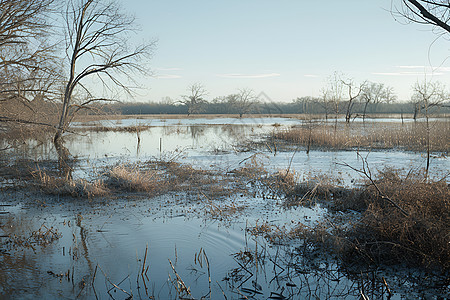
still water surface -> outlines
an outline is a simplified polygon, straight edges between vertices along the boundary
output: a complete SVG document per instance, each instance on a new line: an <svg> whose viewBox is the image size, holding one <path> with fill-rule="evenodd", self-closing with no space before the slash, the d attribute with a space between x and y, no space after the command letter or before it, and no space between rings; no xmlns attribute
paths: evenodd
<svg viewBox="0 0 450 300"><path fill-rule="evenodd" d="M122 299L131 298L176 299L180 296L198 299L202 297L214 299L316 299L339 298L359 299L362 288L374 299L382 297L386 292L377 280L386 277L395 293L393 299L399 299L413 292L426 296L437 291L422 291L410 282L398 283L401 276L388 277L382 270L373 271L370 276L344 274L332 257L320 255L314 262L295 255L295 247L302 244L269 245L262 239L249 235L247 228L263 222L279 225L291 226L300 222L307 224L323 221L328 211L318 205L311 207L281 208L279 199L268 199L233 196L222 201L219 205L240 207L238 211L220 218L209 213L212 205L199 198L193 199L182 193L137 200L116 199L99 202L90 202L84 199L71 200L54 198L43 199L31 194L12 193L2 195L0 202L0 243L0 296L4 298L75 298ZM278 118L250 119L190 119L101 121L103 126L152 126L139 134L116 131L98 132L90 131L66 136L66 146L79 162L74 176L84 178L94 177L106 166L122 162L143 161L150 159L174 160L201 168L229 171L237 168L253 154L258 153L260 161L266 168L275 171L289 167L297 172L300 181L319 174L342 178L342 185L352 185L359 176L337 163L347 163L357 168L361 163L354 151L312 151L307 155L304 151L276 152L269 148L242 148L246 141L262 140L264 136L281 127L301 124L301 120ZM423 168L426 159L418 153L390 151L377 151L372 153L362 152L374 169L386 167ZM31 232L50 228L60 237L47 245L34 244L29 247L3 243L8 235L29 237ZM51 145L30 143L30 155L38 159L52 158L55 154ZM447 158L440 157L432 159L432 174L441 174L450 168ZM78 127L88 127L98 124L80 123ZM190 296L183 288L182 283L189 287Z"/></svg>

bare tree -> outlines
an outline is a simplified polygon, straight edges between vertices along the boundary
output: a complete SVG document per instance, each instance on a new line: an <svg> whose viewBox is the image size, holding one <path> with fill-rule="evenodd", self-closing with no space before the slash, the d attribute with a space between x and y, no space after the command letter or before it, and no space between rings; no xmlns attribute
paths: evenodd
<svg viewBox="0 0 450 300"><path fill-rule="evenodd" d="M320 102L319 102L321 107L323 108L325 115L325 120L328 121L328 117L330 113L332 110L333 104L329 95L330 91L327 89L322 89L321 92Z"/></svg>
<svg viewBox="0 0 450 300"><path fill-rule="evenodd" d="M343 88L344 88L342 79L342 75L337 72L336 71L333 75L328 78L327 86L324 90L323 94L325 103L329 103L335 115L335 132L337 129L337 123L338 117L340 110L340 105L342 101L343 97Z"/></svg>
<svg viewBox="0 0 450 300"><path fill-rule="evenodd" d="M450 1L434 0L401 0L401 6L394 6L394 13L398 14L404 17L407 21L422 24L432 25L436 29L440 29L438 33L442 33L443 30L446 33L450 33Z"/></svg>
<svg viewBox="0 0 450 300"><path fill-rule="evenodd" d="M364 82L358 85L355 84L352 79L348 79L346 80L342 80L342 82L343 86L347 89L348 95L348 99L346 105L346 112L345 119L346 123L349 123L351 119L353 113L353 109L355 102L356 99L358 99L362 92L366 84L366 82Z"/></svg>
<svg viewBox="0 0 450 300"><path fill-rule="evenodd" d="M364 106L363 109L363 121L365 121L368 105L371 103L375 105L379 103L390 103L396 100L396 95L395 95L392 87L386 86L382 83L378 83L368 82L363 88L361 95L361 101Z"/></svg>
<svg viewBox="0 0 450 300"><path fill-rule="evenodd" d="M19 103L32 111L30 102L37 98L41 99L49 94L56 94L54 89L59 74L55 58L53 54L54 46L47 43L50 32L49 15L55 11L57 0L0 0L0 102L14 102ZM1 114L2 120L9 121L13 120L20 121L18 116ZM21 120L25 122L30 120Z"/></svg>
<svg viewBox="0 0 450 300"><path fill-rule="evenodd" d="M300 106L299 113L308 114L308 113L312 113L312 110L315 105L314 104L318 102L317 99L316 99L311 96L305 96L301 97L298 97L292 101L298 106Z"/></svg>
<svg viewBox="0 0 450 300"><path fill-rule="evenodd" d="M94 96L94 92L98 92L103 87L103 93L110 94L117 91L116 88L130 94L137 83L133 77L135 73L147 74L148 70L144 67L146 59L150 58L154 43L145 43L133 47L131 41L131 34L135 32L135 18L123 13L121 7L117 1L87 0L69 0L64 14L66 53L68 61L68 72L58 127L54 139L56 145L61 136L67 129L74 113L84 108L89 104L98 101L112 100L110 96ZM76 89L81 94L85 95L85 101L77 104L73 102ZM90 88L86 79L93 80L94 75L102 87Z"/></svg>
<svg viewBox="0 0 450 300"><path fill-rule="evenodd" d="M429 119L430 115L430 109L438 106L442 104L449 99L449 94L445 91L445 86L438 82L427 82L426 80L421 83L418 82L414 85L413 90L412 100L419 108L423 113L425 118L426 132L426 140L427 156L426 171L425 175L427 178L430 164L431 149L430 140L430 123Z"/></svg>
<svg viewBox="0 0 450 300"><path fill-rule="evenodd" d="M258 103L259 103L259 98L254 92L252 89L244 88L243 89L239 89L238 93L227 96L227 101L230 106L236 109L239 114L240 118L245 114L249 113L254 106Z"/></svg>
<svg viewBox="0 0 450 300"><path fill-rule="evenodd" d="M202 112L207 101L205 98L208 94L207 90L205 89L203 85L199 83L196 83L189 86L187 90L191 93L188 95L183 95L181 100L179 102L187 106L188 110L188 116L192 114L197 114Z"/></svg>

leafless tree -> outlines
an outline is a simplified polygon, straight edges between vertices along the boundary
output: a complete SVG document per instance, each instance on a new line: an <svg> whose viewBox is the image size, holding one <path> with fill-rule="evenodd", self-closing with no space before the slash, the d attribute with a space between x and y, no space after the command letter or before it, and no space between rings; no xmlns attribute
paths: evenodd
<svg viewBox="0 0 450 300"><path fill-rule="evenodd" d="M54 46L47 42L50 32L50 16L56 9L57 0L0 0L0 102L16 102L32 110L30 102L35 99L55 95L55 91L58 75L57 61L54 55ZM30 120L21 120L16 116L1 114L1 120L30 122Z"/></svg>
<svg viewBox="0 0 450 300"><path fill-rule="evenodd" d="M400 15L410 22L431 25L439 32L436 33L450 33L450 1L434 0L401 0L401 5L394 5L393 13ZM394 4L396 1L392 0Z"/></svg>
<svg viewBox="0 0 450 300"><path fill-rule="evenodd" d="M431 150L430 139L430 123L429 119L430 115L430 109L438 106L442 104L449 99L449 95L446 91L445 86L438 82L429 82L425 80L421 83L418 82L414 85L413 90L414 92L411 98L413 103L421 110L425 117L426 135L427 161L426 167L426 171L425 175L428 176L428 174L430 163Z"/></svg>
<svg viewBox="0 0 450 300"><path fill-rule="evenodd" d="M329 90L325 88L326 89L321 89L321 95L319 104L323 109L325 113L325 120L328 121L328 117L330 113L332 110L333 104L329 95L330 91Z"/></svg>
<svg viewBox="0 0 450 300"><path fill-rule="evenodd" d="M202 112L207 101L205 98L208 94L207 90L206 90L202 84L198 83L194 83L188 87L189 95L183 95L181 100L179 102L187 106L188 110L188 116L192 114L197 114Z"/></svg>
<svg viewBox="0 0 450 300"><path fill-rule="evenodd" d="M343 90L344 88L342 79L342 74L336 72L328 78L327 86L323 92L323 99L324 103L328 103L335 115L335 132L337 129L337 123L338 117L340 110L340 105L342 101L343 97Z"/></svg>
<svg viewBox="0 0 450 300"><path fill-rule="evenodd" d="M64 14L66 53L68 64L68 71L59 122L54 139L55 145L69 126L72 116L81 109L94 102L111 100L111 96L106 96L118 90L130 93L137 84L133 75L138 74L148 74L145 63L152 53L154 42L141 44L133 47L131 37L135 30L135 18L124 13L118 1L110 0L106 1L98 0L69 0ZM78 89L78 94L84 94L85 101L79 103L74 103L74 95ZM102 88L89 86L88 77L90 82L96 79ZM101 96L95 96L98 91L103 89Z"/></svg>
<svg viewBox="0 0 450 300"><path fill-rule="evenodd" d="M368 82L363 88L361 95L361 102L363 105L363 122L366 116L368 105L371 103L375 105L379 103L390 103L396 100L397 98L394 92L392 87L386 86L384 84L380 83Z"/></svg>
<svg viewBox="0 0 450 300"><path fill-rule="evenodd" d="M360 83L359 85L355 84L353 80L352 79L348 79L346 80L342 80L342 82L343 86L347 89L348 95L348 99L346 105L346 112L345 119L346 123L349 123L351 119L353 113L353 109L355 102L360 96L366 84L366 82Z"/></svg>
<svg viewBox="0 0 450 300"><path fill-rule="evenodd" d="M249 113L254 106L258 103L259 103L259 98L254 92L252 89L244 88L240 89L239 89L238 93L227 96L227 101L229 105L235 109L236 109L239 114L240 118L245 114Z"/></svg>

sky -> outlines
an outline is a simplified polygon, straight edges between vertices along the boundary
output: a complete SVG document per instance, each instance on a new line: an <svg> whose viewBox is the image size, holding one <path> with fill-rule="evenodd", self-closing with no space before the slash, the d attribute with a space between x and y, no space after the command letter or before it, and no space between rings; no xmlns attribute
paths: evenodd
<svg viewBox="0 0 450 300"><path fill-rule="evenodd" d="M320 96L327 83L328 78L337 71L359 83L367 80L391 86L400 100L410 100L414 83L425 80L435 80L444 83L450 82L450 63L447 59L450 52L450 41L435 34L430 26L415 24L405 24L405 20L391 14L392 4L400 4L400 0L325 0L319 1L289 0L121 0L125 11L135 15L141 30L135 40L158 40L153 56L148 65L153 73L152 77L139 79L144 89L138 91L135 101L158 102L165 96L175 100L188 93L188 86L200 82L208 92L208 100L233 93L243 88L253 89L258 95L262 91L273 101L287 102L302 96Z"/></svg>

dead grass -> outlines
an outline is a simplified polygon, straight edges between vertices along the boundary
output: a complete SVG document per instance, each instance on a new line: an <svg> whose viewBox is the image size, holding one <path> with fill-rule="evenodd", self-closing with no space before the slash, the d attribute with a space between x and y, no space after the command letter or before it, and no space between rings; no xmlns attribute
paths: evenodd
<svg viewBox="0 0 450 300"><path fill-rule="evenodd" d="M14 234L10 234L9 238L11 243L16 246L19 246L27 248L31 248L36 251L36 246L45 246L57 240L63 236L56 228L46 226L44 223L38 230L32 231L29 236L22 236Z"/></svg>
<svg viewBox="0 0 450 300"><path fill-rule="evenodd" d="M34 173L35 179L36 179L41 190L46 193L54 195L66 196L79 197L85 197L90 198L109 195L107 194L111 193L102 180L96 180L92 182L88 182L87 180L80 179L76 180L59 177L60 176L50 175L44 171L39 170Z"/></svg>
<svg viewBox="0 0 450 300"><path fill-rule="evenodd" d="M298 144L308 148L308 145L314 148L351 149L361 148L374 149L389 149L396 148L414 151L426 151L426 126L421 122L411 123L413 122L402 125L398 123L374 123L365 126L362 124L352 124L348 126L339 126L336 131L333 125L316 125L312 128L304 127L296 127L278 131L273 134L274 138L285 142ZM430 143L432 151L448 153L450 148L450 121L432 121L430 131Z"/></svg>
<svg viewBox="0 0 450 300"><path fill-rule="evenodd" d="M152 192L156 193L164 188L164 181L160 176L157 171L151 170L144 170L140 169L137 165L129 166L123 165L119 165L112 168L106 175L107 179L106 181L108 186L111 188L128 191L147 192Z"/></svg>
<svg viewBox="0 0 450 300"><path fill-rule="evenodd" d="M104 126L98 125L100 126L84 126L77 129L81 131L103 132L122 132L135 133L139 133L144 131L149 130L153 127L152 126L146 125L122 126L124 127L119 126L107 127L109 126Z"/></svg>
<svg viewBox="0 0 450 300"><path fill-rule="evenodd" d="M369 182L365 187L350 189L328 186L320 188L320 181L314 185L296 184L288 184L290 193L298 193L294 201L287 199L289 205L308 205L310 201L298 201L298 199L315 199L329 205L330 211L335 211L321 221L308 225L301 222L287 226L275 226L267 223L259 224L249 230L253 234L263 236L272 243L284 243L294 240L300 240L309 247L318 248L326 248L333 251L345 262L351 265L362 263L381 265L402 264L447 272L450 270L450 187L444 180L424 180L424 174L418 172L405 174L397 170L385 169L374 181L381 193ZM383 198L382 195L386 195L403 209L406 214ZM284 193L287 188L282 186Z"/></svg>
<svg viewBox="0 0 450 300"><path fill-rule="evenodd" d="M350 230L347 234L353 245L349 254L356 252L366 256L377 262L390 263L403 263L418 264L428 267L435 267L450 271L450 191L449 186L444 180L433 180L425 181L421 173L402 175L396 170L387 170L382 172L376 182L383 194L387 195L406 211L409 215L404 215L401 211L385 202L381 201L379 195L371 185L364 193L364 198L367 204L367 209L363 214L360 222Z"/></svg>

